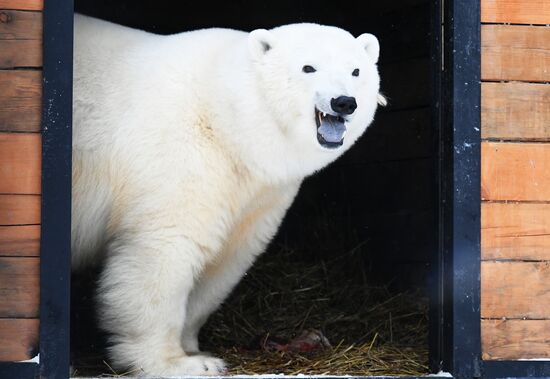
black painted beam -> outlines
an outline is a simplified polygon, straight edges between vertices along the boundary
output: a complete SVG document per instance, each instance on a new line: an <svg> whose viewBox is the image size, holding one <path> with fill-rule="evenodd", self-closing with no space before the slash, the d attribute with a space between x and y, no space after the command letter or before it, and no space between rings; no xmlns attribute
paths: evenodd
<svg viewBox="0 0 550 379"><path fill-rule="evenodd" d="M40 378L69 378L69 369L70 275L71 208L72 110L73 16L73 0L45 0L43 18L43 86L42 139L42 204L40 268Z"/></svg>
<svg viewBox="0 0 550 379"><path fill-rule="evenodd" d="M442 104L441 184L442 248L442 269L440 273L444 289L442 295L442 347L443 369L450 372L457 378L476 378L481 376L480 312L480 144L480 1L445 0L443 11L444 18Z"/></svg>

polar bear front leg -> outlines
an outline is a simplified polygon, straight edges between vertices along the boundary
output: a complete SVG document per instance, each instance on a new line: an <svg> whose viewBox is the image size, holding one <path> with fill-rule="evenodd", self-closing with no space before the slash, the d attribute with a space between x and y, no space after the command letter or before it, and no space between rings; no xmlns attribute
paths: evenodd
<svg viewBox="0 0 550 379"><path fill-rule="evenodd" d="M286 212L297 193L301 182L287 184L281 188L266 191L252 202L253 206L245 214L233 231L225 246L224 250L215 262L206 266L199 279L194 286L188 300L187 311L187 316L182 336L182 345L186 351L199 352L198 333L212 312L216 310L244 275L260 254L265 251L267 245L277 231Z"/></svg>
<svg viewBox="0 0 550 379"><path fill-rule="evenodd" d="M207 320L211 313L215 311L225 299L235 286L240 281L244 274L252 264L256 255L263 251L264 247L253 252L245 249L233 253L235 258L230 260L225 259L221 261L215 266L208 268L204 276L198 281L189 297L188 302L187 316L182 336L182 345L186 352L200 352L199 347L198 336L201 328Z"/></svg>
<svg viewBox="0 0 550 379"><path fill-rule="evenodd" d="M181 346L181 337L186 315L186 308L189 294L193 287L197 273L202 269L204 255L198 246L185 238L149 233L137 233L133 236L124 236L110 246L106 266L100 278L98 294L100 302L100 319L103 328L112 334L110 353L113 363L117 366L132 369L134 375L172 376L177 375L219 375L225 373L225 365L222 360L203 355L188 355Z"/></svg>

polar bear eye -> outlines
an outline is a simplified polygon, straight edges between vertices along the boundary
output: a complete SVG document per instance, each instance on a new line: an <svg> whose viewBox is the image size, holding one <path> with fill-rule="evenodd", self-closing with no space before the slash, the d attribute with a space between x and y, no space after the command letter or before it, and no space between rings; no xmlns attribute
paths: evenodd
<svg viewBox="0 0 550 379"><path fill-rule="evenodd" d="M306 73L311 73L316 72L316 69L313 67L309 65L304 65L302 69L303 72Z"/></svg>
<svg viewBox="0 0 550 379"><path fill-rule="evenodd" d="M358 77L360 72L361 71L357 68L353 70L352 75L353 76Z"/></svg>

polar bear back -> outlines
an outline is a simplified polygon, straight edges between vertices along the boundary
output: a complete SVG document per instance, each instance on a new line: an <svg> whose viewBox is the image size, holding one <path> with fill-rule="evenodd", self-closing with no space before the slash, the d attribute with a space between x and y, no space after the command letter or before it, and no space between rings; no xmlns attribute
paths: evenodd
<svg viewBox="0 0 550 379"><path fill-rule="evenodd" d="M157 230L175 225L208 251L218 251L242 219L242 214L266 187L285 196L281 188L290 187L292 194L303 179L336 159L353 144L371 122L375 112L379 83L376 60L361 37L357 38L338 28L313 24L296 24L250 33L225 29L207 29L166 36L157 35L82 16L75 16L73 138L73 252L73 257L93 255L105 242L149 225L152 218L157 218ZM331 104L331 98L350 94L358 97L358 110L347 122L349 131L341 149L326 149L319 144L316 117L318 106ZM311 75L303 71L304 64L319 65L320 73ZM360 67L361 76L354 74Z"/></svg>
<svg viewBox="0 0 550 379"><path fill-rule="evenodd" d="M75 54L73 120L73 261L78 266L89 261L112 235L119 232L125 218L129 218L143 206L156 207L145 202L176 202L170 194L179 193L186 199L194 199L198 194L183 196L185 191L198 190L204 198L204 188L219 182L230 184L231 162L218 144L214 143L208 120L204 118L216 80L205 82L200 78L209 77L216 78L216 66L231 59L233 45L244 44L246 33L231 30L211 29L168 36L161 36L78 15L75 18ZM174 189L187 180L194 182L194 186L183 186L181 190ZM143 197L152 191L159 192L156 197Z"/></svg>
<svg viewBox="0 0 550 379"><path fill-rule="evenodd" d="M136 125L123 118L131 117L143 120L143 116L151 114L150 109L155 107L156 125L173 125L178 116L183 117L185 112L177 114L174 110L181 109L192 102L197 103L196 98L189 101L185 97L201 95L196 91L201 88L203 93L207 92L209 83L213 85L214 81L204 82L199 79L205 77L204 72L210 70L212 76L219 61L229 60L222 55L231 54L231 46L245 39L246 33L227 29L208 29L178 34L171 36L161 36L80 15L75 15L75 58L74 86L76 90L74 96L75 107L74 112L74 142L77 147L81 138L91 138L86 133L94 133L93 138L99 138L117 132L111 128L113 123L120 123L119 127L123 129L123 125ZM174 122L162 123L159 117L173 116ZM142 123L143 128L151 124ZM126 138L128 130L122 132ZM132 109L131 114L127 111L128 107ZM84 87L85 91L77 90ZM106 128L101 129L100 123ZM147 103L140 105L146 99Z"/></svg>

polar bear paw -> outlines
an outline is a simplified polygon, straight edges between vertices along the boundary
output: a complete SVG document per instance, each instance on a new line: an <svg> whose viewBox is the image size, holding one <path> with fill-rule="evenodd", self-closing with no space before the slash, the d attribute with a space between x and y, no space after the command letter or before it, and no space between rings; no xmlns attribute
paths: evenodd
<svg viewBox="0 0 550 379"><path fill-rule="evenodd" d="M165 370L162 374L165 376L177 376L181 375L192 376L218 376L227 374L227 370L225 362L220 359L200 354L202 355L196 355L180 357L172 361L170 367Z"/></svg>

